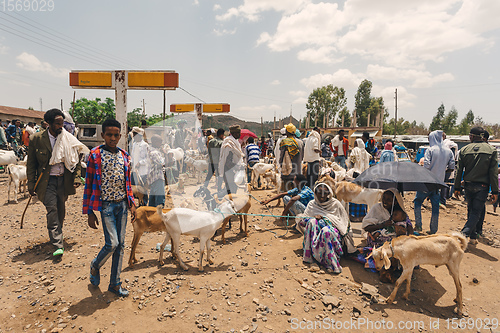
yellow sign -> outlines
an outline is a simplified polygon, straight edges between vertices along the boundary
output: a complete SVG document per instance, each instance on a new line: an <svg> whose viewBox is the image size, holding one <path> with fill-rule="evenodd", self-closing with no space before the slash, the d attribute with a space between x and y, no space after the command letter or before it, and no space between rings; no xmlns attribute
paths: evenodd
<svg viewBox="0 0 500 333"><path fill-rule="evenodd" d="M101 87L106 88L104 87L112 88L112 72L70 72L70 86L79 87Z"/></svg>
<svg viewBox="0 0 500 333"><path fill-rule="evenodd" d="M203 112L206 113L226 113L230 112L230 105L228 104L203 104L202 109Z"/></svg>
<svg viewBox="0 0 500 333"><path fill-rule="evenodd" d="M147 88L170 89L174 89L179 87L179 74L174 72L138 72L128 71L128 87L133 89L138 88Z"/></svg>
<svg viewBox="0 0 500 333"><path fill-rule="evenodd" d="M195 104L171 104L170 107L170 112L190 112L195 111Z"/></svg>

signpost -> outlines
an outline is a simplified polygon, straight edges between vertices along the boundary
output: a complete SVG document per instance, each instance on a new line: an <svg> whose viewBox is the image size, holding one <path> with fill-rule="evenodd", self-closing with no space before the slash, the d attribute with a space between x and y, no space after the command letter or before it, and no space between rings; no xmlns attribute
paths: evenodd
<svg viewBox="0 0 500 333"><path fill-rule="evenodd" d="M196 103L194 104L170 104L170 112L175 113L179 113L196 111L197 117L201 125L202 122L202 113L230 113L230 105L226 103L218 104L210 103L201 104L203 103Z"/></svg>
<svg viewBox="0 0 500 333"><path fill-rule="evenodd" d="M163 71L136 71L116 70L114 71L74 71L70 72L69 77L70 85L75 89L115 89L116 118L121 123L121 132L123 140L120 140L119 147L126 150L127 126L127 89L150 90L174 90L179 87L179 74L174 71L169 70Z"/></svg>

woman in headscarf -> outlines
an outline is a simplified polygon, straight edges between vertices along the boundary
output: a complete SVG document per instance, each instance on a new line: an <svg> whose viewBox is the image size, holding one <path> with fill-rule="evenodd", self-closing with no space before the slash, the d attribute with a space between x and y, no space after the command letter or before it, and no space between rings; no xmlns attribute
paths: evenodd
<svg viewBox="0 0 500 333"><path fill-rule="evenodd" d="M369 163L372 156L366 151L365 146L363 140L358 138L354 143L354 147L351 152L348 161L353 169L360 174L369 168Z"/></svg>
<svg viewBox="0 0 500 333"><path fill-rule="evenodd" d="M322 266L326 267L329 272L341 273L342 269L340 262L340 257L346 253L351 253L356 252L350 227L350 222L346 211L341 203L333 197L333 191L326 183L319 183L314 188L314 200L310 201L303 215L304 216L298 223L298 228L304 229L303 252L303 261L307 263L319 262Z"/></svg>
<svg viewBox="0 0 500 333"><path fill-rule="evenodd" d="M291 123L285 126L286 132L286 137L281 140L280 145L280 155L278 160L281 172L282 186L281 192L287 191L294 187L293 181L295 176L296 175L301 173L303 154L303 143L301 139L296 138L296 127ZM290 163L290 168L286 168L287 162L288 160Z"/></svg>
<svg viewBox="0 0 500 333"><path fill-rule="evenodd" d="M395 160L395 154L393 150L392 149L393 147L392 142L389 141L385 143L384 148L384 149L381 154L379 163L396 161Z"/></svg>
<svg viewBox="0 0 500 333"><path fill-rule="evenodd" d="M381 202L372 207L362 221L362 227L366 234L368 247L380 246L387 241L389 241L393 238L403 234L408 235L413 234L413 227L404 209L404 203L401 195L397 189L393 188L387 190L383 193Z"/></svg>

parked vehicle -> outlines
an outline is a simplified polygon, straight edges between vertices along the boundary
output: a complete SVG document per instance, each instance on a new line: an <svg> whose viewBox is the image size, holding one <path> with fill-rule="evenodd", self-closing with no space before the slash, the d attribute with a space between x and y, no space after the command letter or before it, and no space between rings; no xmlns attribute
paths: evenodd
<svg viewBox="0 0 500 333"><path fill-rule="evenodd" d="M84 144L90 149L94 148L94 147L99 145L104 144L104 140L101 135L102 130L102 126L97 124L78 124L79 130L77 137L78 140Z"/></svg>

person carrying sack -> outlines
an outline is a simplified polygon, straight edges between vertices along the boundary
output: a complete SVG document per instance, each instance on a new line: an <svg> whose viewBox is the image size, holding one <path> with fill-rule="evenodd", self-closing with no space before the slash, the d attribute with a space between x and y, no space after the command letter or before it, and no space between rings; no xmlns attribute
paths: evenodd
<svg viewBox="0 0 500 333"><path fill-rule="evenodd" d="M280 143L280 152L279 163L281 167L281 172L282 184L281 193L293 188L293 182L295 175L301 174L301 168L303 156L303 148L304 146L303 141L295 137L296 127L291 123L285 126L286 132L286 138L283 138Z"/></svg>

